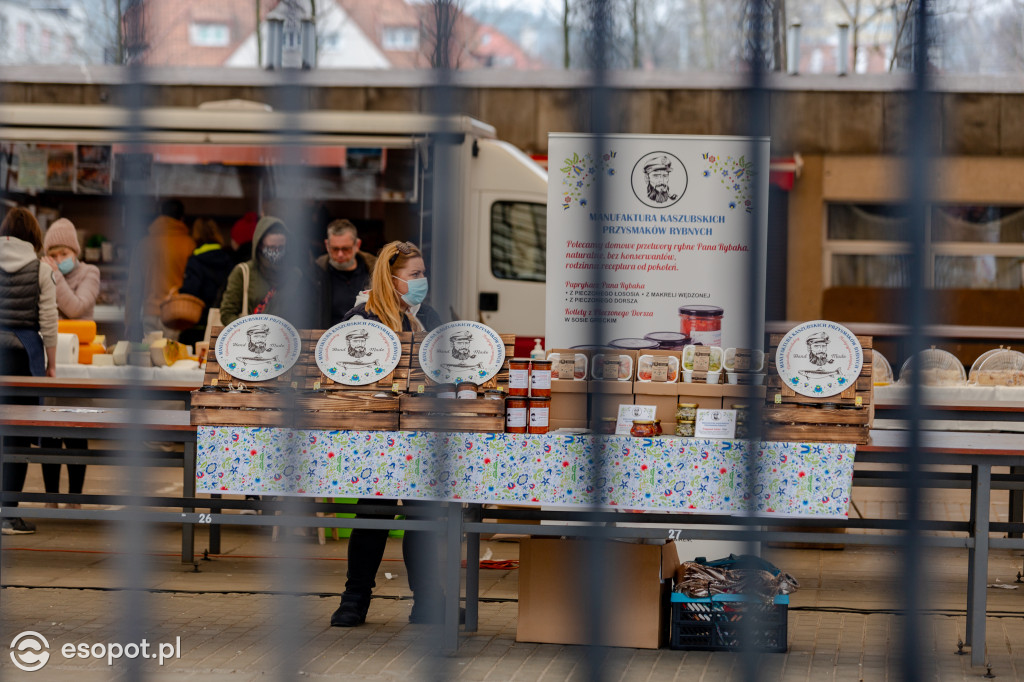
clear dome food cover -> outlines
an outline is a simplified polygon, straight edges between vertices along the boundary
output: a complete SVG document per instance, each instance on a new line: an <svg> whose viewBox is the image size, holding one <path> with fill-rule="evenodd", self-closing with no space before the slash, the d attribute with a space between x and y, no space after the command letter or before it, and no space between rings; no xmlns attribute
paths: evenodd
<svg viewBox="0 0 1024 682"><path fill-rule="evenodd" d="M872 349L872 381L875 386L885 386L894 383L894 376L889 362L879 351Z"/></svg>
<svg viewBox="0 0 1024 682"><path fill-rule="evenodd" d="M900 372L899 383L904 384L910 384L914 373L920 371L922 385L929 386L954 386L966 384L967 378L964 366L953 354L941 349L932 348L920 352L910 357L903 365Z"/></svg>
<svg viewBox="0 0 1024 682"><path fill-rule="evenodd" d="M969 377L969 383L981 386L1024 386L1024 353L1009 349L1001 348L988 351L977 359L971 369Z"/></svg>

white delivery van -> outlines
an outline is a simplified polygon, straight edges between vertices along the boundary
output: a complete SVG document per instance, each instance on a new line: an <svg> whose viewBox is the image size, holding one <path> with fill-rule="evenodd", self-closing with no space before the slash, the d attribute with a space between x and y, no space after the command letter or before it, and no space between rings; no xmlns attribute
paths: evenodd
<svg viewBox="0 0 1024 682"><path fill-rule="evenodd" d="M497 330L529 338L543 336L547 173L520 150L495 138L494 127L468 117L445 117L411 113L310 111L288 115L254 102L227 101L190 108L150 108L141 112L142 153L125 145L129 111L107 106L0 105L0 170L5 200L69 215L86 234L99 232L116 243L120 229L117 193L126 188L158 198L177 197L184 201L188 215L217 217L223 223L252 210L271 210L291 165L301 164L303 182L298 199L320 212L310 217L349 218L358 225L366 247L400 238L422 243L430 260L437 262L432 217L442 190L449 209L443 238L456 271L448 316L482 321ZM439 145L444 145L446 163L443 184L434 172ZM103 264L116 280L118 264ZM40 169L40 159L48 159L48 170ZM293 145L286 154L283 142Z"/></svg>

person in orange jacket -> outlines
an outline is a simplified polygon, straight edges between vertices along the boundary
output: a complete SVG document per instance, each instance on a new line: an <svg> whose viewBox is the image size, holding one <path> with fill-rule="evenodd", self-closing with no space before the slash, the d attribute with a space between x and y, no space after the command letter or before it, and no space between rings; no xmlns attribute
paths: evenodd
<svg viewBox="0 0 1024 682"><path fill-rule="evenodd" d="M182 287L187 260L197 247L184 221L185 211L182 202L177 199L167 199L161 206L161 214L148 226L148 235L140 242L133 261L130 275L129 296L127 313L130 337L137 327L132 324L141 313L142 332L162 331L165 337L176 340L180 332L164 327L160 321L160 306L171 291Z"/></svg>

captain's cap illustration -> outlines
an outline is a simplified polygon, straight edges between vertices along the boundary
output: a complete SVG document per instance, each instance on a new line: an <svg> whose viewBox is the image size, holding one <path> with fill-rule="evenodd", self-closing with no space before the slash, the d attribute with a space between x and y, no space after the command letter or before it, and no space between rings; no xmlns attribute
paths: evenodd
<svg viewBox="0 0 1024 682"><path fill-rule="evenodd" d="M471 341L474 335L469 331L463 331L461 332L457 332L451 335L451 341Z"/></svg>
<svg viewBox="0 0 1024 682"><path fill-rule="evenodd" d="M644 166L643 170L646 175L657 171L672 172L671 162L667 156L661 156L652 159Z"/></svg>
<svg viewBox="0 0 1024 682"><path fill-rule="evenodd" d="M821 343L828 343L829 337L827 333L822 331L807 337L806 341L808 345L812 344Z"/></svg>
<svg viewBox="0 0 1024 682"><path fill-rule="evenodd" d="M356 330L347 334L345 338L348 340L359 339L364 339L368 338L368 332L364 330Z"/></svg>
<svg viewBox="0 0 1024 682"><path fill-rule="evenodd" d="M268 335L270 331L269 325L265 323L260 323L251 327L246 331L247 335L251 336L256 335Z"/></svg>

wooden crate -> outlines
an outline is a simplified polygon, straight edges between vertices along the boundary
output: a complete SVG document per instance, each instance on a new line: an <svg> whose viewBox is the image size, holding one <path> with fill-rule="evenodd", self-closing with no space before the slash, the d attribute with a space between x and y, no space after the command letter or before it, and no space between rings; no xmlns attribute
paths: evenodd
<svg viewBox="0 0 1024 682"><path fill-rule="evenodd" d="M214 392L192 391L190 421L194 425L233 426L262 426L291 427L296 425L296 413L293 389L298 388L304 380L305 369L299 360L289 371L274 379L263 381L243 381L231 376L218 365L214 352L208 353L203 386L238 387L243 384L249 389L256 389L249 392ZM211 349L215 348L217 337L224 327L216 327L212 330L210 345ZM263 392L258 389L268 389L275 392Z"/></svg>
<svg viewBox="0 0 1024 682"><path fill-rule="evenodd" d="M765 440L781 441L830 442L864 444L868 443L873 414L872 350L873 338L868 336L856 336L863 350L864 362L861 374L848 388L838 395L826 397L809 397L800 395L784 384L778 374L775 359L777 348L785 335L773 334L770 338L770 346L766 360L768 369L766 403L763 415Z"/></svg>
<svg viewBox="0 0 1024 682"><path fill-rule="evenodd" d="M301 333L303 341L303 352L299 361L305 368L305 378L303 389L312 390L318 387L330 390L365 392L382 390L400 392L408 390L409 382L410 364L413 336L412 332L402 332L398 334L402 347L402 354L398 365L393 371L376 382L361 386L349 386L337 383L322 372L316 362L315 355L316 347L325 330L303 330Z"/></svg>
<svg viewBox="0 0 1024 682"><path fill-rule="evenodd" d="M469 400L432 398L413 394L400 396L400 426L401 430L416 431L493 432L503 432L505 420L504 400L482 399Z"/></svg>
<svg viewBox="0 0 1024 682"><path fill-rule="evenodd" d="M317 395L299 397L297 402L301 411L297 418L300 428L338 430L393 431L399 429L399 397L377 397L371 392L342 391L336 390Z"/></svg>
<svg viewBox="0 0 1024 682"><path fill-rule="evenodd" d="M427 377L419 363L419 356L420 346L423 340L427 336L427 332L416 332L413 336L408 392L417 393L421 391L420 387L426 388L437 383ZM515 334L499 334L505 346L505 361L501 370L493 377L478 387L482 390L499 388L507 392L509 375L509 360L513 357L515 344Z"/></svg>

